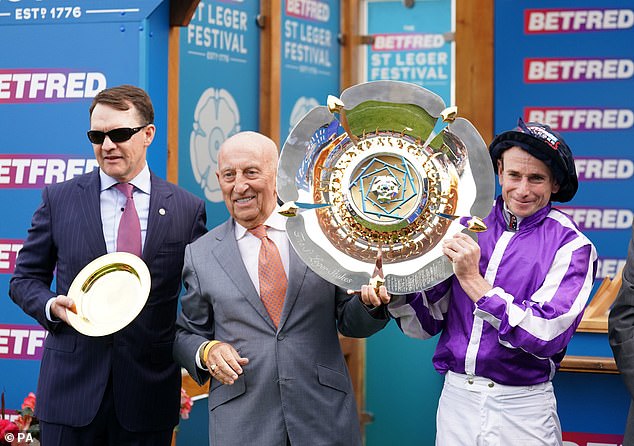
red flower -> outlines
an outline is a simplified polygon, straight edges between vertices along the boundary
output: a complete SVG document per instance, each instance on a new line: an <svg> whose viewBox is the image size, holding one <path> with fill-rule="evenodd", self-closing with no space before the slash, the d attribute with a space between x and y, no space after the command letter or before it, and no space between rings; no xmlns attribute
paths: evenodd
<svg viewBox="0 0 634 446"><path fill-rule="evenodd" d="M27 431L31 428L32 424L37 423L33 416L35 408L36 400L35 394L32 391L24 400L20 411L17 412L21 415L15 420L15 423L21 431Z"/></svg>
<svg viewBox="0 0 634 446"><path fill-rule="evenodd" d="M35 394L31 391L26 398L24 400L22 406L22 410L29 408L33 411L35 410L36 398Z"/></svg>
<svg viewBox="0 0 634 446"><path fill-rule="evenodd" d="M18 432L19 430L17 425L12 422L8 420L0 419L0 444L11 444L13 438L17 437Z"/></svg>
<svg viewBox="0 0 634 446"><path fill-rule="evenodd" d="M180 411L180 417L183 419L188 419L193 403L191 398L183 388L181 388Z"/></svg>

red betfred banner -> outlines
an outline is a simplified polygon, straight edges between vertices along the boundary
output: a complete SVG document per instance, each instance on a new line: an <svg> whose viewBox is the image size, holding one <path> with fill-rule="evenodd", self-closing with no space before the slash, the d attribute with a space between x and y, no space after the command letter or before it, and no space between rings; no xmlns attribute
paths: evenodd
<svg viewBox="0 0 634 446"><path fill-rule="evenodd" d="M564 446L623 446L623 435L607 434L581 433L582 432L563 432L563 442Z"/></svg>

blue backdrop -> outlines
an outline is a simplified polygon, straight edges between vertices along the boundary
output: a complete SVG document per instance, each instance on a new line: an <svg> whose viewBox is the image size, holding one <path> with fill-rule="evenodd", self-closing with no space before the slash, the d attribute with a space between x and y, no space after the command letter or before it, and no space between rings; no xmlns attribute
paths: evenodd
<svg viewBox="0 0 634 446"><path fill-rule="evenodd" d="M443 380L433 367L431 360L437 341L437 337L425 341L407 338L392 321L387 328L367 340L367 387L367 411L374 415L374 421L366 426L366 446L401 445L433 445L435 437L435 415ZM383 79L411 82L424 87L439 95L447 106L454 105L454 57L453 42L444 39L454 31L453 15L454 2L450 0L425 0L416 1L413 8L406 8L401 1L368 1L365 13L367 25L365 33L374 37L374 43L366 48L366 77L368 81Z"/></svg>
<svg viewBox="0 0 634 446"><path fill-rule="evenodd" d="M246 130L259 130L259 95L260 31L256 25L256 17L259 12L259 2L245 2L241 0L201 1L189 25L180 30L179 95L179 175L178 184L207 200L208 227L212 228L225 220L228 216L215 174L217 166L217 154L220 144L235 133Z"/></svg>
<svg viewBox="0 0 634 446"><path fill-rule="evenodd" d="M279 143L281 147L291 130L306 113L318 105L325 105L328 95L339 95L340 52L338 40L340 17L340 0L318 0L312 8L301 8L301 2L282 2L282 39L280 51L281 61L280 81L281 85L280 112L280 139Z"/></svg>
<svg viewBox="0 0 634 446"><path fill-rule="evenodd" d="M634 101L634 66L631 42L634 37L634 14L631 1L561 0L557 1L533 0L519 3L511 0L497 0L495 12L495 132L500 132L515 126L518 117L545 122L563 134L572 149L580 179L579 191L573 201L557 206L569 213L584 232L596 245L599 256L597 284L606 276L614 277L625 260L632 223L632 201L625 199L634 187L633 173ZM629 404L629 395L618 375L559 373L554 380L563 431L602 434L622 434ZM569 345L568 355L612 357L606 334L578 333Z"/></svg>
<svg viewBox="0 0 634 446"><path fill-rule="evenodd" d="M3 209L0 225L0 292L4 296L0 301L0 390L5 392L7 409L18 409L28 392L35 391L43 340L45 333L36 322L24 314L7 296L9 278L15 265L15 257L26 235L32 215L40 201L41 190L44 185L64 180L93 169L95 165L92 147L86 136L89 125L88 109L92 99L100 89L124 83L135 84L149 91L156 109L157 136L148 153L149 166L160 176L166 176L166 146L167 38L169 30L169 3L158 0L139 2L119 1L114 9L112 2L97 0L82 2L24 0L20 2L0 2L0 111L2 118L0 137L0 205Z"/></svg>

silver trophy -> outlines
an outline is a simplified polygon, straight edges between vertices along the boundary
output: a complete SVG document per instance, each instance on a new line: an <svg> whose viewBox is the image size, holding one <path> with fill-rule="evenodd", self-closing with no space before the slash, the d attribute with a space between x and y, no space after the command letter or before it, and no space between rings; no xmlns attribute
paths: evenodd
<svg viewBox="0 0 634 446"><path fill-rule="evenodd" d="M491 211L494 195L494 173L486 145L474 126L465 119L457 117L457 107L447 107L439 96L417 85L393 81L377 81L357 85L343 91L340 98L328 96L327 105L314 108L301 119L291 132L282 148L277 178L278 196L284 203L280 212L288 217L287 232L293 248L307 265L326 280L348 289L358 289L364 284L385 285L390 293L401 294L424 289L443 281L453 273L451 264L442 252L440 241L463 230L475 237L475 232L487 230L482 220Z"/></svg>

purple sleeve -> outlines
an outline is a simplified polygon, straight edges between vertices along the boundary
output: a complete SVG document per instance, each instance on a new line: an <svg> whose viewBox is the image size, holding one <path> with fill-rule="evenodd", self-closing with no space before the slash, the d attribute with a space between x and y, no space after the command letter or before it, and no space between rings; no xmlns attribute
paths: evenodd
<svg viewBox="0 0 634 446"><path fill-rule="evenodd" d="M425 291L404 295L395 295L388 307L391 316L395 318L400 329L408 336L421 339L427 339L438 333L444 328L446 315L450 299L451 291L451 279L449 279Z"/></svg>
<svg viewBox="0 0 634 446"><path fill-rule="evenodd" d="M475 314L490 323L499 330L499 342L507 347L520 348L529 353L542 358L550 357L565 349L581 319L583 311L592 289L596 267L596 252L593 245L584 237L579 237L575 241L560 247L556 254L555 258L539 288L525 299L521 300L507 292L500 286L496 286L477 302Z"/></svg>

